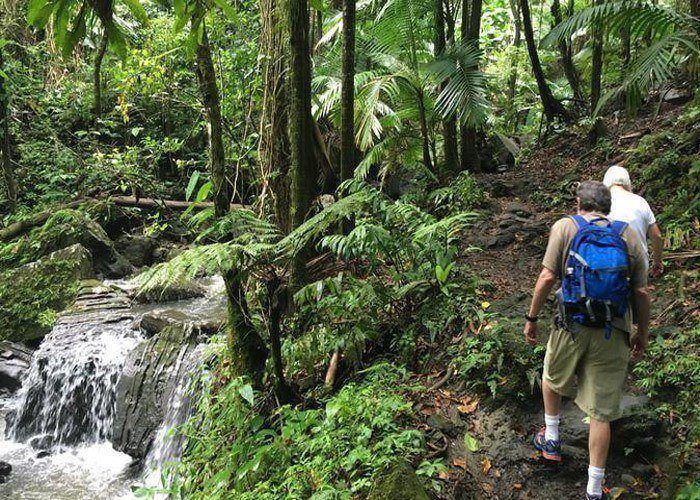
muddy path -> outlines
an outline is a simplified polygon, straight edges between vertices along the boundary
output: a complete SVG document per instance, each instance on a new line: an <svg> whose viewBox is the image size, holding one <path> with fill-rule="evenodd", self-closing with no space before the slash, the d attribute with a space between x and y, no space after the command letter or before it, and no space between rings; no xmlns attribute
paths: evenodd
<svg viewBox="0 0 700 500"><path fill-rule="evenodd" d="M532 445L533 432L543 424L538 386L526 397L495 402L471 392L449 376L447 365L443 363L442 369L422 378L426 387L441 386L422 394L417 404L434 453L446 455L449 471L443 474L446 486L441 496L445 498L572 499L584 496L588 462L587 443L588 423L585 415L570 401L565 402L562 414L563 464L553 465L540 458ZM465 248L477 247L482 250L465 252L465 261L477 275L488 283L485 297L493 311L517 333L522 331L523 320L545 248L549 227L560 217L575 210L575 184L577 180L602 178L612 150L603 155L587 153L586 144L565 138L548 148L544 148L523 165L511 171L479 177L489 192L488 206L464 243ZM668 458L672 443L662 424L652 416L651 403L630 377L623 403L626 416L614 424L612 448L606 471L606 485L613 489L613 498L663 498L672 467ZM672 279L653 283L652 332L678 328L675 315L666 313L674 308L675 292ZM543 314L540 331L541 342L546 343L552 308L551 302ZM615 141L641 126L639 122L617 127ZM667 274L686 272L680 264L667 270ZM630 144L621 144L619 149L624 150ZM584 162L579 159L584 154L589 156ZM553 168L551 158L559 158Z"/></svg>

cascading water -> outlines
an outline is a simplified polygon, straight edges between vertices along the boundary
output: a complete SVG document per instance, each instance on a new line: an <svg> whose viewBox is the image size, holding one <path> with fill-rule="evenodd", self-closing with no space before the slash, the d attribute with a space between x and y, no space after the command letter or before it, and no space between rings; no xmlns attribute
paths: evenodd
<svg viewBox="0 0 700 500"><path fill-rule="evenodd" d="M115 388L126 356L142 339L141 335L132 329L132 319L124 319L111 323L105 323L99 318L80 318L81 322L69 321L60 322L46 338L35 355L18 398L18 409L8 435L19 442L38 435L50 437L52 445L74 445L80 443L98 443L110 439L115 408Z"/></svg>
<svg viewBox="0 0 700 500"><path fill-rule="evenodd" d="M178 459L183 440L171 430L180 426L190 414L189 388L193 379L198 376L202 357L202 346L180 348L176 363L164 372L156 366L150 373L171 387L160 426L142 463L144 474L141 481L133 473L139 469L129 455L115 450L117 440L112 445L119 407L125 404L118 391L120 380L125 380L125 364L133 362L145 346L153 344L154 338L147 340L138 327L143 316L149 314L171 313L201 334L204 325L214 325L226 315L222 281L216 278L202 283L207 292L204 297L162 304L134 305L124 294L110 287L100 286L83 292L70 312L61 316L56 325L34 354L19 391L13 398L0 399L0 458L14 466L8 482L0 485L0 498L61 500L131 498L130 487L137 483L159 487L162 465ZM131 284L114 283L129 291Z"/></svg>

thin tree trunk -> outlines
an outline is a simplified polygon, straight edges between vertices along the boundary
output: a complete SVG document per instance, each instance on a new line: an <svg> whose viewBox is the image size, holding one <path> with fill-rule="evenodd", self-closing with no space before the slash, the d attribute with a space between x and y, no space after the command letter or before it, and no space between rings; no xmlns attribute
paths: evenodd
<svg viewBox="0 0 700 500"><path fill-rule="evenodd" d="M271 353L273 364L273 371L275 375L275 388L279 402L285 405L291 401L291 390L285 379L281 345L281 329L282 319L288 307L288 292L282 283L281 279L276 275L266 282L266 304Z"/></svg>
<svg viewBox="0 0 700 500"><path fill-rule="evenodd" d="M250 319L242 276L234 270L223 273L228 302L228 345L233 375L249 376L254 386L258 388L262 387L262 378L268 352L263 340ZM222 123L219 92L206 27L202 27L202 38L196 49L197 74L202 101L206 112L209 147L209 159L214 196L214 207L217 218L225 216L230 210L230 198L225 171L225 153L223 144Z"/></svg>
<svg viewBox="0 0 700 500"><path fill-rule="evenodd" d="M558 116L568 122L570 116L561 102L554 98L546 80L538 55L535 41L529 4L529 0L519 0L523 24L523 30L527 48L543 107L544 114L549 122L554 121Z"/></svg>
<svg viewBox="0 0 700 500"><path fill-rule="evenodd" d="M289 115L290 123L291 163L291 221L294 228L298 227L307 219L315 196L318 179L318 167L315 155L313 139L313 125L311 113L311 62L308 47L309 20L307 0L288 0L289 15L288 24L290 32L291 73L290 102ZM305 251L301 254L294 264L294 283L297 287L303 282L305 273Z"/></svg>
<svg viewBox="0 0 700 500"><path fill-rule="evenodd" d="M12 144L10 132L9 93L7 81L2 74L4 70L4 57L3 48L0 47L0 147L2 150L1 160L4 180L10 211L14 211L17 203L17 184L12 159Z"/></svg>
<svg viewBox="0 0 700 500"><path fill-rule="evenodd" d="M579 101L583 101L583 96L581 92L578 74L572 60L572 50L570 41L562 39L558 44L561 62L566 77L575 99ZM554 26L561 24L563 21L563 17L559 0L553 0L551 8L551 12L554 22Z"/></svg>
<svg viewBox="0 0 700 500"><path fill-rule="evenodd" d="M341 182L352 177L354 172L355 166L354 95L355 53L355 0L343 0L343 34L342 57L341 119L341 159L340 178Z"/></svg>
<svg viewBox="0 0 700 500"><path fill-rule="evenodd" d="M108 42L108 37L106 29L103 32L98 49L95 55L93 70L93 107L92 111L94 116L98 119L101 115L102 111L101 74L101 69L103 60L106 53Z"/></svg>
<svg viewBox="0 0 700 500"><path fill-rule="evenodd" d="M592 35L592 66L590 87L591 103L590 111L592 115L598 104L600 98L603 63L603 29L601 23L595 23ZM603 0L594 0L594 5L599 5Z"/></svg>
<svg viewBox="0 0 700 500"><path fill-rule="evenodd" d="M290 213L290 181L289 177L290 151L288 120L289 91L286 78L288 46L283 27L284 23L283 3L279 0L260 0L261 25L260 44L263 90L261 106L259 155L263 188L263 209L265 205L265 198L270 195L277 225L284 234L288 234L292 227Z"/></svg>
<svg viewBox="0 0 700 500"><path fill-rule="evenodd" d="M467 125L462 125L461 163L462 170L476 171L480 169L480 158L477 149L477 131L474 127ZM467 33L467 43L478 49L479 43L482 9L482 0L472 0L470 9Z"/></svg>
<svg viewBox="0 0 700 500"><path fill-rule="evenodd" d="M453 172L457 169L458 160L456 129L456 122L454 118L443 119L444 152L445 158L445 166L447 170ZM446 48L447 40L445 29L445 15L444 11L443 0L435 0L436 9L435 16L435 25L436 29L435 38L435 53L438 58L444 54ZM446 82L442 86L441 90L445 88Z"/></svg>
<svg viewBox="0 0 700 500"><path fill-rule="evenodd" d="M212 184L214 192L214 200L216 216L221 217L228 213L230 204L230 193L225 168L225 154L223 142L223 132L219 92L206 28L203 27L202 41L198 44L196 53L197 63L197 73L201 95L206 114L207 121L209 149L209 160Z"/></svg>
<svg viewBox="0 0 700 500"><path fill-rule="evenodd" d="M422 141L422 146L423 162L426 168L431 171L433 170L433 166L430 154L430 139L427 121L427 117L424 100L424 96L422 90L417 90L417 101L419 113L419 122Z"/></svg>
<svg viewBox="0 0 700 500"><path fill-rule="evenodd" d="M510 6L514 21L514 32L513 45L517 52L511 57L508 87L507 95L510 108L514 109L515 105L514 101L518 75L518 69L517 64L518 56L517 51L521 45L521 28L520 11L516 0L510 0Z"/></svg>

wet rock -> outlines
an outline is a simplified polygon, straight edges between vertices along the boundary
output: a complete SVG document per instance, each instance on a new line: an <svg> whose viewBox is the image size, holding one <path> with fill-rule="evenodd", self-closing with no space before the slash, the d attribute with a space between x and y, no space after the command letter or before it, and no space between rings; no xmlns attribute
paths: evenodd
<svg viewBox="0 0 700 500"><path fill-rule="evenodd" d="M420 480L411 466L404 460L399 460L377 473L372 487L367 500L430 500Z"/></svg>
<svg viewBox="0 0 700 500"><path fill-rule="evenodd" d="M202 285L193 281L188 281L180 283L173 283L166 286L159 286L137 294L135 300L142 303L161 303L203 297L206 291Z"/></svg>
<svg viewBox="0 0 700 500"><path fill-rule="evenodd" d="M693 96L692 92L687 89L670 89L663 94L663 101L668 103L677 104L682 104L687 102L691 100Z"/></svg>
<svg viewBox="0 0 700 500"><path fill-rule="evenodd" d="M508 231L503 231L488 239L487 242L487 248L495 248L504 247L514 242L515 240L515 236L514 232Z"/></svg>
<svg viewBox="0 0 700 500"><path fill-rule="evenodd" d="M46 318L48 313L59 311L69 305L75 296L75 289L78 280L92 275L90 254L80 243L51 253L39 260L0 274L0 337L8 340L26 342L32 344L45 336L51 330L46 325Z"/></svg>
<svg viewBox="0 0 700 500"><path fill-rule="evenodd" d="M41 451L42 450L49 450L53 447L54 441L54 436L49 434L45 434L37 436L30 439L28 443L33 449Z"/></svg>
<svg viewBox="0 0 700 500"><path fill-rule="evenodd" d="M36 458L39 459L45 458L49 456L51 456L52 453L48 450L41 450L36 454Z"/></svg>
<svg viewBox="0 0 700 500"><path fill-rule="evenodd" d="M6 482L8 477L11 473L12 471L12 467L9 463L4 461L0 461L0 483L4 483Z"/></svg>
<svg viewBox="0 0 700 500"><path fill-rule="evenodd" d="M145 458L152 445L157 430L163 421L178 380L197 359L196 332L184 324L167 326L156 335L139 345L129 354L116 389L116 410L113 428L113 442L115 449L126 453L139 460Z"/></svg>
<svg viewBox="0 0 700 500"><path fill-rule="evenodd" d="M504 209L506 213L514 214L521 217L526 217L528 218L532 216L532 210L524 204L519 202L509 202Z"/></svg>
<svg viewBox="0 0 700 500"><path fill-rule="evenodd" d="M139 326L147 337L152 337L169 327L188 324L193 330L194 334L208 337L217 332L222 328L226 320L225 316L216 317L216 315L198 320L194 320L181 310L174 308L149 312L142 316Z"/></svg>
<svg viewBox="0 0 700 500"><path fill-rule="evenodd" d="M636 483L636 481L635 477L629 474L622 474L621 477L622 482L630 486Z"/></svg>
<svg viewBox="0 0 700 500"><path fill-rule="evenodd" d="M139 268L151 265L153 261L154 253L156 246L156 240L150 237L139 235L124 234L115 241L115 248L132 266Z"/></svg>

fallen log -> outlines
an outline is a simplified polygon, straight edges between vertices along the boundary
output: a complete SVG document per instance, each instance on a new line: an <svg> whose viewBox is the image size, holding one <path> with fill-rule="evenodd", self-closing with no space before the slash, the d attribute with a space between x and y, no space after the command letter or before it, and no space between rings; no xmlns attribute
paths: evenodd
<svg viewBox="0 0 700 500"><path fill-rule="evenodd" d="M123 206L143 208L167 208L173 210L185 210L194 205L197 208L210 208L214 207L214 202L192 202L177 200L171 200L151 198L137 198L133 196L113 196L106 199L118 206ZM245 208L247 206L231 203L231 209L236 209Z"/></svg>
<svg viewBox="0 0 700 500"><path fill-rule="evenodd" d="M59 206L53 209L46 210L30 217L11 224L0 230L0 241L9 241L23 234L34 227L44 224L54 213L61 210L75 208L89 200L81 199L70 203Z"/></svg>

